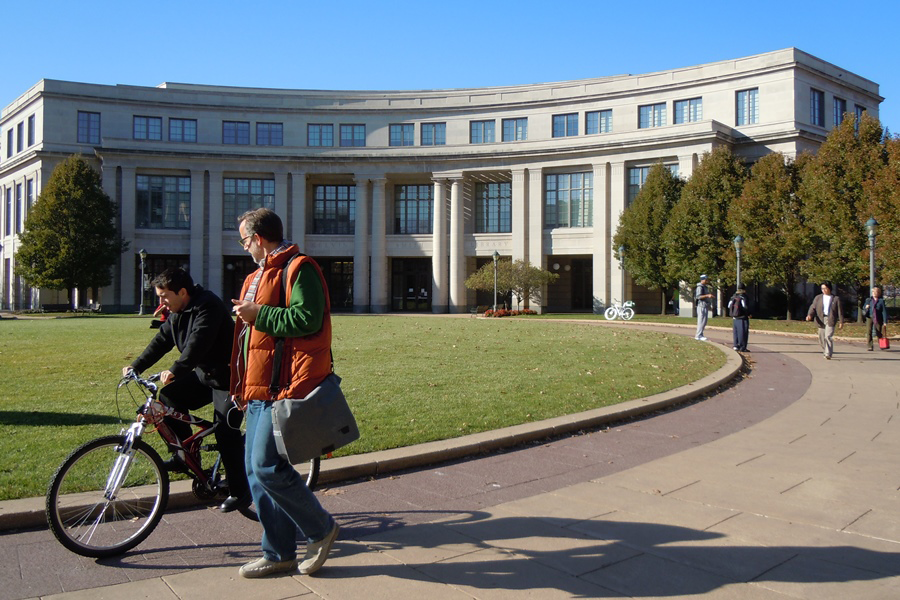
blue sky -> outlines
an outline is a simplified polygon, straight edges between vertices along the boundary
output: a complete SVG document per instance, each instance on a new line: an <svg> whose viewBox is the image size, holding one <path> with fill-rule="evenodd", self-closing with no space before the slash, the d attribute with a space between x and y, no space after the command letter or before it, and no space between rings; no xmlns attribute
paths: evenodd
<svg viewBox="0 0 900 600"><path fill-rule="evenodd" d="M628 73L638 74L741 57L794 46L880 84L882 123L900 134L900 45L893 36L900 16L900 1L884 0L868 3L795 0L739 2L608 1L459 0L452 2L389 0L384 2L280 0L249 2L193 0L81 0L47 0L39 3L9 2L2 12L4 49L0 105L6 106L40 79L48 78L106 84L157 85L163 81L298 89L387 90L455 88L550 82Z"/></svg>

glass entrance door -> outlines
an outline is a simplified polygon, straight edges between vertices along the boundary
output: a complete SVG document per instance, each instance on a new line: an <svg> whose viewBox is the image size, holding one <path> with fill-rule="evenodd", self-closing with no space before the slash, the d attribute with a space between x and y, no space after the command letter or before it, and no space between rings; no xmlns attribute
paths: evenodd
<svg viewBox="0 0 900 600"><path fill-rule="evenodd" d="M432 262L430 258L393 258L392 263L392 311L430 312L432 308Z"/></svg>

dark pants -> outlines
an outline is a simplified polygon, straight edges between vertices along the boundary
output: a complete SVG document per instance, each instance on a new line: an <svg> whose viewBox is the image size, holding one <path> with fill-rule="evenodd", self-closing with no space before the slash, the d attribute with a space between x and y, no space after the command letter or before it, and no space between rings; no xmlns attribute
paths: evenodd
<svg viewBox="0 0 900 600"><path fill-rule="evenodd" d="M747 347L749 331L749 318L733 318L733 346L737 348L740 351L747 351Z"/></svg>
<svg viewBox="0 0 900 600"><path fill-rule="evenodd" d="M866 338L868 349L873 349L874 339L880 339L883 335L883 324L876 324L872 318L868 317L866 320L867 333Z"/></svg>
<svg viewBox="0 0 900 600"><path fill-rule="evenodd" d="M223 390L214 390L201 382L193 371L190 375L176 379L161 389L159 398L162 403L182 413L188 413L214 402L214 420L217 424L215 432L215 436L232 495L241 495L249 490L244 465L244 448L242 435L239 429L243 414L230 402L228 392ZM166 422L181 441L193 435L191 426L183 422L167 418Z"/></svg>

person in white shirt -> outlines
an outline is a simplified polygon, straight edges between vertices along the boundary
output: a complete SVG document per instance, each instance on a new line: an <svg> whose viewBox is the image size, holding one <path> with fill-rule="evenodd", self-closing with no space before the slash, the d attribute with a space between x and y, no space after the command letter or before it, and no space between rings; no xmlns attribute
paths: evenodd
<svg viewBox="0 0 900 600"><path fill-rule="evenodd" d="M826 359L830 360L833 353L833 337L836 324L840 330L844 324L840 300L837 296L832 294L832 283L826 282L821 285L821 293L815 297L809 309L806 321L815 320L818 327L819 342Z"/></svg>

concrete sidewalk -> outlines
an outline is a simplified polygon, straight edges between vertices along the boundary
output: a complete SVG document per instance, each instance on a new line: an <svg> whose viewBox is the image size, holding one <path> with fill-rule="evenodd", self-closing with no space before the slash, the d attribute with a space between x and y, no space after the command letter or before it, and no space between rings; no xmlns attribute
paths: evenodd
<svg viewBox="0 0 900 600"><path fill-rule="evenodd" d="M93 561L66 553L44 529L0 535L0 599L33 597L68 598L214 598L240 596L259 598L402 598L427 595L437 598L585 597L828 598L900 598L900 493L897 370L900 353L865 351L864 345L838 341L834 360L825 361L814 340L751 333L750 376L708 400L628 424L420 470L333 487L319 496L342 524L342 535L325 567L314 577L288 576L250 582L237 576L237 566L258 555L259 525L205 508L173 513L139 549L115 561ZM730 345L730 333L712 332L710 339Z"/></svg>

